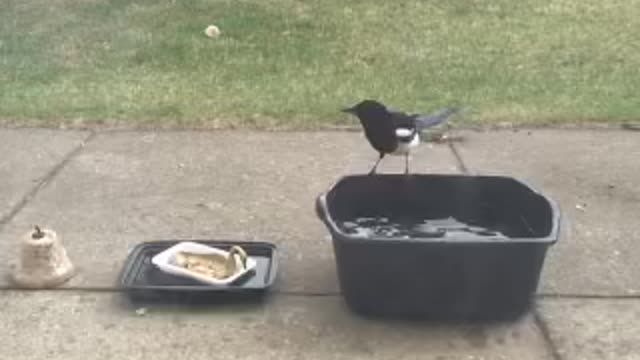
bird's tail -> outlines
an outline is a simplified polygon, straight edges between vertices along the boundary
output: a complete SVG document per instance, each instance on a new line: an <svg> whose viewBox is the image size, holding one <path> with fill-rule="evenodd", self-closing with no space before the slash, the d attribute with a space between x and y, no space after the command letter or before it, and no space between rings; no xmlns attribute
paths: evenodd
<svg viewBox="0 0 640 360"><path fill-rule="evenodd" d="M446 108L437 113L429 115L420 115L416 116L416 126L419 131L429 128L434 127L445 122L454 114L458 112L461 109L457 107L452 107L450 108Z"/></svg>

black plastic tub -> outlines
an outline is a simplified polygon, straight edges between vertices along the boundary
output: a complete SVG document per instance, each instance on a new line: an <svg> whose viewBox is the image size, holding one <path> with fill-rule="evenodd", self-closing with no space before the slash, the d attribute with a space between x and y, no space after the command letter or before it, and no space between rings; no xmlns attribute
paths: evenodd
<svg viewBox="0 0 640 360"><path fill-rule="evenodd" d="M528 311L537 288L547 249L558 240L560 221L559 209L554 202L522 182L505 176L427 175L359 175L344 177L316 200L316 211L332 235L340 286L347 304L355 312L367 315L429 318L435 320L493 320L500 321L516 319ZM472 237L462 233L445 236L414 234L408 237L351 234L341 226L343 222L365 217L419 220L453 218L462 223L499 232L501 237L489 232L479 232Z"/></svg>
<svg viewBox="0 0 640 360"><path fill-rule="evenodd" d="M180 242L176 240L142 242L132 250L126 260L120 275L119 284L132 302L172 303L185 303L205 305L210 304L246 302L260 301L266 295L276 279L278 269L277 252L274 244L263 242L248 242L205 240L188 240L190 241L227 250L234 245L239 245L252 257L258 262L255 271L244 276L234 283L227 285L214 285L204 284L194 280L166 273L157 268L151 261L155 255Z"/></svg>

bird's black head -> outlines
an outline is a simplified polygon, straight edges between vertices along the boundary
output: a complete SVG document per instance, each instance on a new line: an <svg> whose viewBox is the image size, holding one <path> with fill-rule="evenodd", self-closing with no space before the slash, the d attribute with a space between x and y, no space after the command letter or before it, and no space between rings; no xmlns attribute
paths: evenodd
<svg viewBox="0 0 640 360"><path fill-rule="evenodd" d="M381 103L377 101L373 100L364 100L359 103L349 108L346 108L341 111L352 114L360 118L360 119L367 118L374 118L378 117L382 114L385 114L387 111L386 107Z"/></svg>

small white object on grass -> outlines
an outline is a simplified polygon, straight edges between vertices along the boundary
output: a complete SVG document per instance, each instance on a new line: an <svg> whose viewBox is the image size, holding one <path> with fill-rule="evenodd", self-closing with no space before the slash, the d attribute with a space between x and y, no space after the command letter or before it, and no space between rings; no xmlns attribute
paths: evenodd
<svg viewBox="0 0 640 360"><path fill-rule="evenodd" d="M208 37L213 38L217 38L221 33L218 27L214 25L211 25L206 28L205 33Z"/></svg>

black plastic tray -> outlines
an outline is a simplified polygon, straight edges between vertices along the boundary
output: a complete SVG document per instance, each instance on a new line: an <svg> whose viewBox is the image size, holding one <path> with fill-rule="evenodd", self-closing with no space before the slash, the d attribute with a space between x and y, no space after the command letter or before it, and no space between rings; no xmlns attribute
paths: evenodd
<svg viewBox="0 0 640 360"><path fill-rule="evenodd" d="M257 265L253 273L249 273L232 284L226 285L215 285L203 284L195 280L165 273L152 264L151 259L157 254L182 241L173 240L144 242L138 245L131 251L125 263L119 279L120 286L128 295L130 299L135 301L211 303L260 299L275 282L278 268L277 253L275 245L263 242L249 242L202 240L187 240L194 242L227 250L234 245L239 245L246 251L248 255L256 259Z"/></svg>

